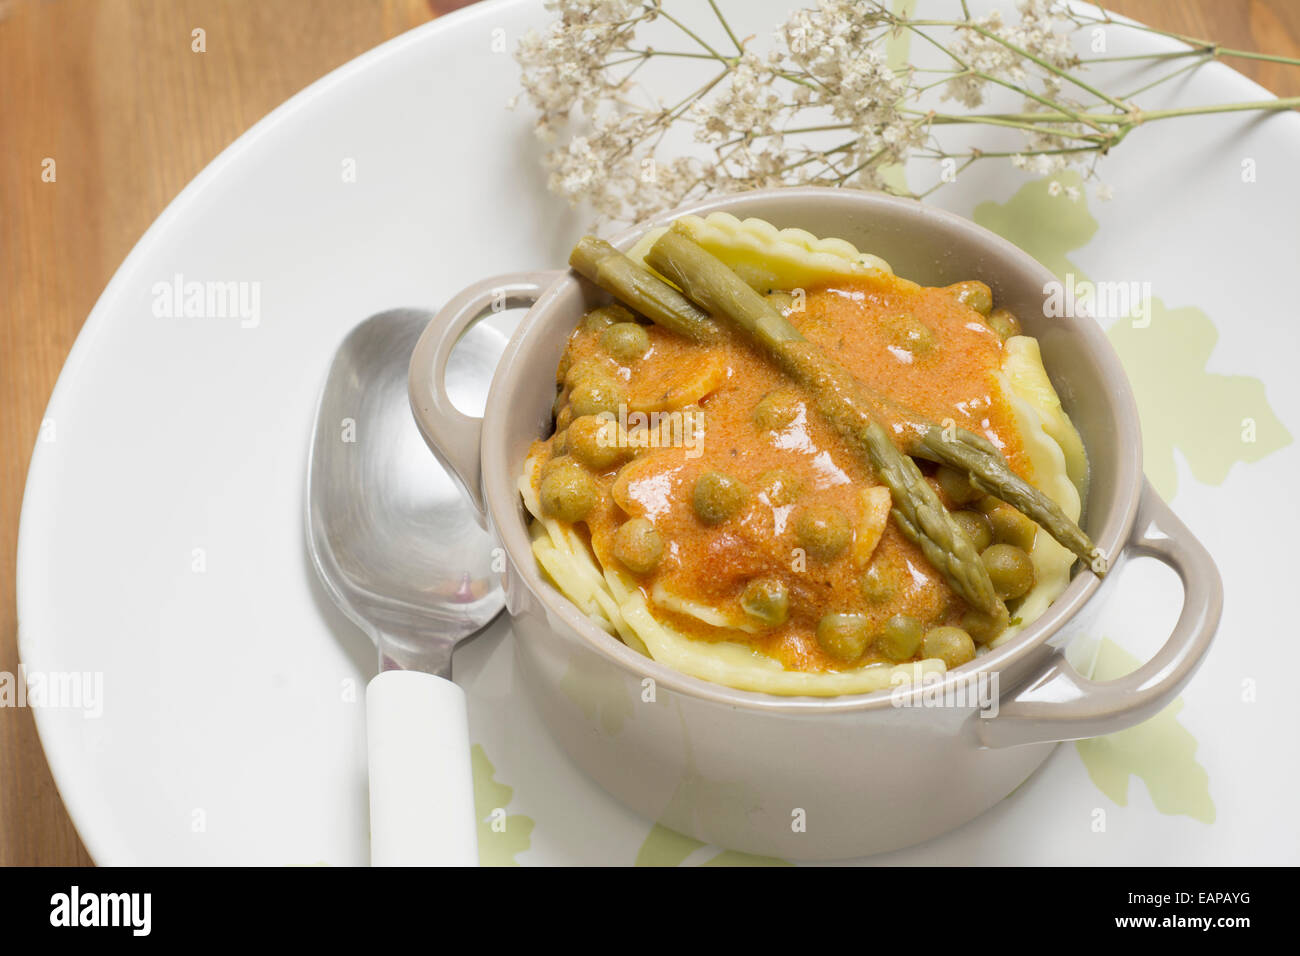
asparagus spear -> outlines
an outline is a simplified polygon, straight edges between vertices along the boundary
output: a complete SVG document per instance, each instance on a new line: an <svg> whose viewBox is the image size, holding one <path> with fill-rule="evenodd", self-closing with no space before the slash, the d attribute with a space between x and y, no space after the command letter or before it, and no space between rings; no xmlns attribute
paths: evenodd
<svg viewBox="0 0 1300 956"><path fill-rule="evenodd" d="M1099 553L1088 535L1059 508L1055 501L1011 471L1004 457L994 448L984 449L964 439L961 430L947 439L938 426L931 426L915 444L911 453L967 473L972 484L981 491L1004 501L1039 524L1060 544L1090 564L1099 576L1104 576L1104 566L1093 558Z"/></svg>
<svg viewBox="0 0 1300 956"><path fill-rule="evenodd" d="M907 454L944 464L969 475L975 487L1008 503L1043 527L1058 543L1095 566L1096 548L1086 534L1049 497L1012 472L1001 452L986 439L965 429L946 430L918 413L873 392L811 342L725 265L691 240L687 233L674 227L652 249L648 257L652 265L675 282L688 281L682 270L685 266L697 279L691 286L681 286L711 313L734 317L787 372L815 392L835 392L834 423L842 432L859 428L867 421L891 422L896 439ZM706 268L702 256L711 261Z"/></svg>
<svg viewBox="0 0 1300 956"><path fill-rule="evenodd" d="M994 591L987 569L971 541L944 506L913 460L899 451L880 424L872 422L862 430L861 437L881 478L890 489L893 501L892 515L905 535L920 546L927 560L939 571L954 590L973 607L1005 623L1009 613Z"/></svg>
<svg viewBox="0 0 1300 956"><path fill-rule="evenodd" d="M699 342L714 340L720 332L711 318L677 290L647 269L621 253L606 241L589 236L579 241L570 255L570 265L577 271L633 309L665 328Z"/></svg>
<svg viewBox="0 0 1300 956"><path fill-rule="evenodd" d="M893 496L893 516L904 534L916 543L957 594L973 608L1005 621L1008 612L995 592L987 570L972 543L912 461L897 448L880 424L871 418L851 376L837 364L817 354L816 347L808 341L760 295L740 279L729 267L691 240L671 230L652 246L647 261L710 313L730 319L754 336L760 345L809 387L820 411L836 429L861 446Z"/></svg>

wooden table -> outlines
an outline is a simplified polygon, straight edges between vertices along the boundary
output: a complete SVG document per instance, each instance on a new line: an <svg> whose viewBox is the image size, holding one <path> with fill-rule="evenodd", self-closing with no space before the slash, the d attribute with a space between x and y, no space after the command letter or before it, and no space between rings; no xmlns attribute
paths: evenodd
<svg viewBox="0 0 1300 956"><path fill-rule="evenodd" d="M271 109L328 71L395 35L465 3L461 0L0 0L0 448L0 672L17 673L14 577L17 526L24 477L49 394L81 324L123 258L165 206L218 152ZM58 798L28 710L0 709L0 864L84 864L90 862ZM1191 36L1214 38L1225 46L1300 58L1300 5L1291 0L1124 0L1113 8L1150 24ZM1235 61L1237 67L1281 96L1300 96L1300 68L1265 62ZM190 51L192 29L206 30L206 53L199 58ZM57 184L41 182L43 158L57 159Z"/></svg>

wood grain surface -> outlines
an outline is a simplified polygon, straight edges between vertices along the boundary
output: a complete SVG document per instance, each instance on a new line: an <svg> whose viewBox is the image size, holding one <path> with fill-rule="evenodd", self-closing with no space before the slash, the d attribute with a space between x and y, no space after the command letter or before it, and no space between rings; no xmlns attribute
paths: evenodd
<svg viewBox="0 0 1300 956"><path fill-rule="evenodd" d="M221 150L268 111L333 68L442 12L467 4L453 0L0 0L0 449L0 672L17 673L14 579L17 524L26 469L53 384L84 319L121 261L168 202ZM28 710L0 708L0 864L86 864L91 863L58 797ZM1218 41L1224 46L1300 58L1300 4L1293 0L1123 0L1110 8L1163 29ZM1300 67L1237 59L1231 64L1281 96L1300 96ZM207 32L204 56L191 53L191 31L199 26ZM57 183L41 182L41 163L48 156L57 161Z"/></svg>

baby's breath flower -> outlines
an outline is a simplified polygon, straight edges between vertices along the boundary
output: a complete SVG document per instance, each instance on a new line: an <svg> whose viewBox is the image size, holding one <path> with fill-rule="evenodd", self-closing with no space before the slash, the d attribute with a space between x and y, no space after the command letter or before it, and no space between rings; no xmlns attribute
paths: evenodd
<svg viewBox="0 0 1300 956"><path fill-rule="evenodd" d="M718 143L738 135L754 138L778 134L777 121L784 113L782 95L774 87L775 76L771 67L751 51L741 55L731 73L730 82L724 90L711 99L700 99L696 103L691 115L697 124L697 137L701 142Z"/></svg>
<svg viewBox="0 0 1300 956"><path fill-rule="evenodd" d="M972 108L982 105L986 91L992 82L1001 81L1016 86L1032 87L1031 73L1039 88L1034 91L1048 99L1055 99L1061 92L1060 79L1056 74L1041 67L1040 62L1064 70L1079 66L1079 59L1071 47L1066 31L1072 24L1062 8L1046 0L1021 0L1018 21L1010 24L1003 23L1001 12L997 10L958 29L958 35L949 48L950 55L960 64L963 70L946 85L946 96Z"/></svg>
<svg viewBox="0 0 1300 956"><path fill-rule="evenodd" d="M524 35L514 52L523 78L514 103L524 102L536 112L535 133L547 144L544 158L550 190L577 205L585 203L602 221L635 221L703 194L798 182L900 191L897 169L914 156L943 161L944 177L980 159L1009 155L1010 165L1029 174L1051 178L1049 194L1078 200L1083 192L1054 178L1070 170L1093 182L1095 161L1139 122L1152 118L1084 83L1071 37L1079 28L1114 23L1067 7L1062 0L1020 0L1016 13L924 20L896 13L885 0L808 0L766 37L738 38L723 16L724 0L707 5L665 0L545 0L555 19L545 30ZM648 60L670 56L684 74L698 70L698 91L671 107L635 83ZM948 54L937 70L894 60L889 40L911 35L914 47ZM945 134L982 127L999 136L1019 139L1011 146L945 148ZM996 91L1000 100L1017 93L1023 102L1016 113L1001 104L976 113ZM638 38L638 30L654 21L657 29L653 44ZM953 101L962 108L949 114L934 105ZM1109 186L1097 186L1099 199L1111 198ZM686 152L667 156L668 144Z"/></svg>

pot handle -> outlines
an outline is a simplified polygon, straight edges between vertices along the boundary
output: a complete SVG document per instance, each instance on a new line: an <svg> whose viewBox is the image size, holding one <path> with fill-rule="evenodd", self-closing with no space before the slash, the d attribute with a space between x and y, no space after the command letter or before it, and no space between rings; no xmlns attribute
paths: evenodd
<svg viewBox="0 0 1300 956"><path fill-rule="evenodd" d="M564 274L560 270L511 273L485 279L467 287L446 303L424 329L413 351L408 374L409 400L416 423L424 439L443 466L458 482L472 505L477 523L486 528L487 520L481 481L480 445L482 419L463 414L451 401L445 386L446 368L453 349L464 332L487 313L532 305L548 287Z"/></svg>
<svg viewBox="0 0 1300 956"><path fill-rule="evenodd" d="M1137 515L1124 552L1157 558L1178 573L1184 588L1182 612L1168 639L1152 659L1132 673L1114 681L1098 682L1085 678L1058 652L1043 672L1007 702L1000 704L996 718L975 720L982 745L995 748L1087 738L1113 733L1149 719L1170 703L1194 673L1208 651L1222 614L1223 590L1219 572L1208 552L1144 479Z"/></svg>

